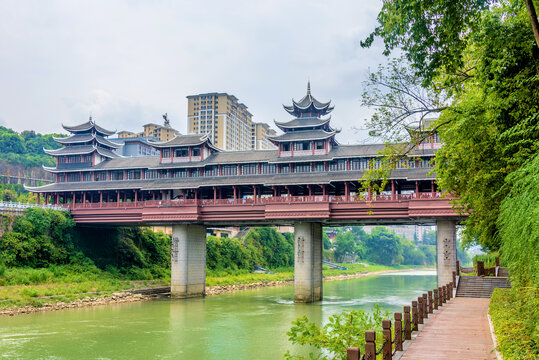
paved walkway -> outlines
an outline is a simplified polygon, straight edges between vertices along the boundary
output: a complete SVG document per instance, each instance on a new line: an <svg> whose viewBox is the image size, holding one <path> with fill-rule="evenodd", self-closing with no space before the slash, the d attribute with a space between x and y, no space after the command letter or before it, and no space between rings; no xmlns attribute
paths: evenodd
<svg viewBox="0 0 539 360"><path fill-rule="evenodd" d="M430 318L422 330L403 355L400 360L427 360L448 359L455 360L460 359L473 360L496 359L488 322L487 313L490 299L480 298L468 298L461 297L452 299Z"/></svg>

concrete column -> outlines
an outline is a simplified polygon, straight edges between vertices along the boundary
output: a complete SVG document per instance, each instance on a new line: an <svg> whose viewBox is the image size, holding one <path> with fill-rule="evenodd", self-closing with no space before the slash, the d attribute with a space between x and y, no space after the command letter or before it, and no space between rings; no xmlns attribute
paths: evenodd
<svg viewBox="0 0 539 360"><path fill-rule="evenodd" d="M437 223L437 272L438 288L452 281L452 273L456 267L457 254L456 241L456 221L440 220Z"/></svg>
<svg viewBox="0 0 539 360"><path fill-rule="evenodd" d="M322 223L296 223L294 226L295 250L294 281L294 302L308 303L322 300L322 261L323 257L322 236Z"/></svg>
<svg viewBox="0 0 539 360"><path fill-rule="evenodd" d="M172 225L172 232L171 276L171 297L179 298L200 297L205 295L206 257L206 230L205 226L199 225Z"/></svg>

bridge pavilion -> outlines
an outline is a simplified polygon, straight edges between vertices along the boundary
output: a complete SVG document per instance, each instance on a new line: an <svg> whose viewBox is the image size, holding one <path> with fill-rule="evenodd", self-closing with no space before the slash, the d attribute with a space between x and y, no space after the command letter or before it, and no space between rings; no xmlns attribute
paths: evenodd
<svg viewBox="0 0 539 360"><path fill-rule="evenodd" d="M443 284L449 281L456 262L455 225L459 218L436 189L431 161L438 143L427 142L399 161L390 177L388 190L380 195L359 194L358 180L366 169L379 167L381 162L380 151L385 145L342 145L334 138L338 131L331 126L331 104L321 102L314 98L308 85L307 93L302 99L283 108L294 118L287 122L275 122L283 134L269 138L276 146L277 150L243 151L223 151L213 145L207 135L179 135L169 141L152 143L159 152L160 156L122 157L113 152L120 145L106 139L115 133L99 126L92 120L76 126L63 126L72 136L54 139L64 147L45 152L56 158L56 166L44 168L55 175L55 183L38 187L27 187L47 203L68 205L76 222L82 224L141 225L173 224L172 271L171 280L172 294L178 298L204 295L205 271L206 226L233 225L293 224L295 229L295 300L299 302L316 301L322 299L322 224L383 223L401 223L436 222L438 226L438 281Z"/></svg>

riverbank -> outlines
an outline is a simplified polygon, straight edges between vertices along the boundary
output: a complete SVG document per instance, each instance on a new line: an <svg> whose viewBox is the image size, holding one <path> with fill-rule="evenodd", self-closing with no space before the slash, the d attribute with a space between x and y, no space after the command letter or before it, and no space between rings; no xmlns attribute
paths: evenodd
<svg viewBox="0 0 539 360"><path fill-rule="evenodd" d="M72 301L45 301L48 299L39 299L43 301L36 306L32 305L16 306L0 309L0 315L8 316L12 316L37 312L51 311L116 304L146 301L163 295L170 291L169 287L160 286L156 282L155 286L144 289L140 289L140 284L136 284L137 289L129 289L119 292L115 292L103 294L76 294L82 297ZM206 295L211 296L247 290L270 287L288 286L293 284L293 278L271 281L260 281L241 284L218 285L206 287ZM336 281L378 275L387 273L417 270L417 268L408 267L400 269L390 268L383 270L373 271L363 271L355 273L349 273L337 275L332 275L334 271L324 271L331 273L324 277L323 281ZM422 267L421 270L431 270L431 268ZM380 266L373 266L373 270L375 270ZM257 274L260 275L269 275L267 274ZM49 299L54 300L51 296Z"/></svg>

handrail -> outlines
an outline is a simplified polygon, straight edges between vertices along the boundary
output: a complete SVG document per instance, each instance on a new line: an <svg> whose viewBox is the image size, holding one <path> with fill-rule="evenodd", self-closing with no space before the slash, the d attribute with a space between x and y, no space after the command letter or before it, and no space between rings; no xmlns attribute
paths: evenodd
<svg viewBox="0 0 539 360"><path fill-rule="evenodd" d="M28 208L32 208L37 207L45 209L48 209L64 211L69 211L69 207L61 205L45 204L34 204L14 202L8 202L0 201L0 211L5 210L23 211Z"/></svg>

